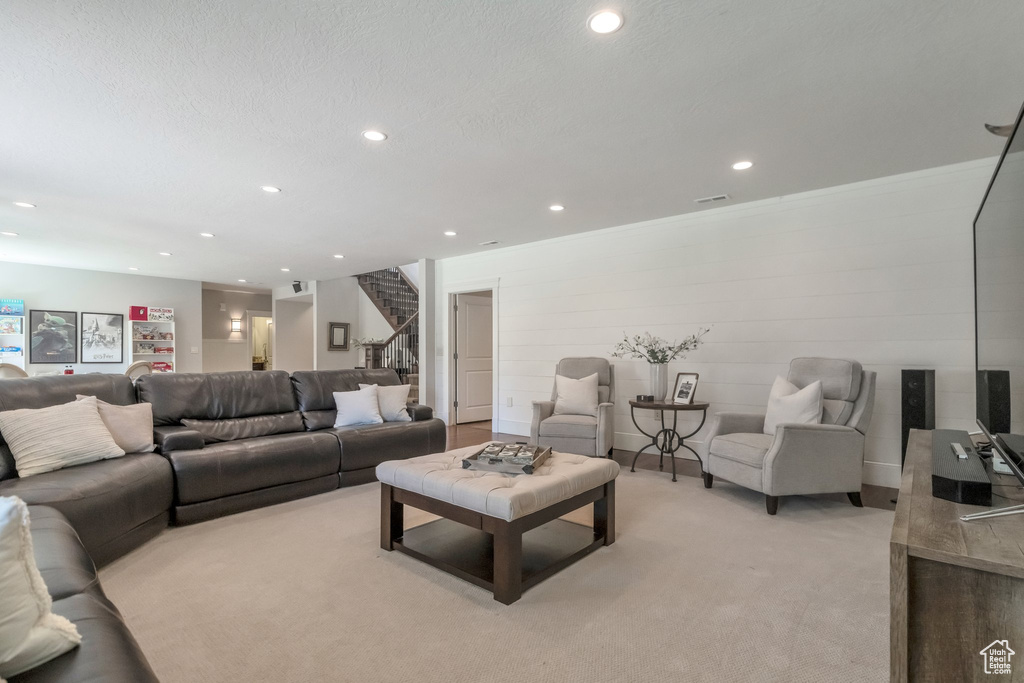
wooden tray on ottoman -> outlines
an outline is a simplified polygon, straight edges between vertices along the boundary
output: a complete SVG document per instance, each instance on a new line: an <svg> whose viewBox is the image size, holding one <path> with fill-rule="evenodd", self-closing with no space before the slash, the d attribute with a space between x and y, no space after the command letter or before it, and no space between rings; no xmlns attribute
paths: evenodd
<svg viewBox="0 0 1024 683"><path fill-rule="evenodd" d="M531 474L545 462L551 453L551 447L529 446L522 444L514 444L515 446L531 448L536 451L532 458L514 457L515 458L487 457L486 452L490 443L477 452L462 460L463 469L503 473L516 475L523 474ZM506 446L511 444L501 444Z"/></svg>

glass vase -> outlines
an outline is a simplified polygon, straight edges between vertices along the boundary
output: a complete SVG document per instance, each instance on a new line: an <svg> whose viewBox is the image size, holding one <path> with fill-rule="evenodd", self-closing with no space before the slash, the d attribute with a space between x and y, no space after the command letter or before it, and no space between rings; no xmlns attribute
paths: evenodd
<svg viewBox="0 0 1024 683"><path fill-rule="evenodd" d="M667 393L668 365L664 363L649 363L650 373L650 394L654 396L654 400L659 402L665 401Z"/></svg>

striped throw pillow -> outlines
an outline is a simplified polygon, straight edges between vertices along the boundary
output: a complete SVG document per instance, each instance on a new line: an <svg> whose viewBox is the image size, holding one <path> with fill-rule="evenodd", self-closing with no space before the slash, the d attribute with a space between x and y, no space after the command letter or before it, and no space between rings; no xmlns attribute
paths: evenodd
<svg viewBox="0 0 1024 683"><path fill-rule="evenodd" d="M22 478L81 464L126 455L115 442L100 416L95 396L84 400L38 409L23 409L0 412L0 432L12 452L18 473Z"/></svg>

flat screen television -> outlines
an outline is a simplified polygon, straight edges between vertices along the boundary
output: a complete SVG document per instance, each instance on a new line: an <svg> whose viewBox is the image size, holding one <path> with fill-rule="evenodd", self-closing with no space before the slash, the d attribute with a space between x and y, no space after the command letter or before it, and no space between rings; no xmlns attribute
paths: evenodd
<svg viewBox="0 0 1024 683"><path fill-rule="evenodd" d="M996 168L974 222L976 361L978 420L986 432L992 434L998 451L1005 451L1015 460L1014 464L1024 468L1024 131L1021 124L1022 109ZM1010 418L1006 419L1007 404Z"/></svg>

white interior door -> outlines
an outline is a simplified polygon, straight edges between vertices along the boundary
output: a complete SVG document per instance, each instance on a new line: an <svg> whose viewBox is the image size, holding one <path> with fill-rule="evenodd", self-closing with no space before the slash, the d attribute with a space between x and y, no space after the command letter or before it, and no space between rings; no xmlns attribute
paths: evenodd
<svg viewBox="0 0 1024 683"><path fill-rule="evenodd" d="M492 396L492 346L493 340L492 297L473 294L457 294L455 305L456 329L455 357L457 390L455 400L456 424L487 420L491 420L493 415Z"/></svg>

